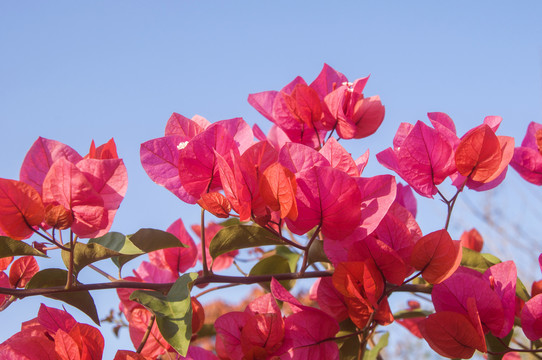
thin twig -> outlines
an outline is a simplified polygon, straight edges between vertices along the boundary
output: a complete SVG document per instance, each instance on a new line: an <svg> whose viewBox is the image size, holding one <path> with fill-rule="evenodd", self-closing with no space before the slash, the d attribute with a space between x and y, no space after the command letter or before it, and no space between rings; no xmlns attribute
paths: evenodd
<svg viewBox="0 0 542 360"><path fill-rule="evenodd" d="M148 339L152 329L155 319L155 315L152 315L150 320L143 338L136 351L137 353L141 353Z"/></svg>

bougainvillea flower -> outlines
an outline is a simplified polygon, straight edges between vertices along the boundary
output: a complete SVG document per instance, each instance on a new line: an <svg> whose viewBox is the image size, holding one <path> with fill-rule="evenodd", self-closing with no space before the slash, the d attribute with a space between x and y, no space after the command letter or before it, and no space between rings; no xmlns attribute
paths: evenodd
<svg viewBox="0 0 542 360"><path fill-rule="evenodd" d="M186 139L190 139L202 132L202 131L211 124L207 120L201 117L194 117L190 119L180 114L174 112L170 117L167 122L165 128L164 135L167 136L175 135L184 137Z"/></svg>
<svg viewBox="0 0 542 360"><path fill-rule="evenodd" d="M70 225L75 234L81 237L94 237L103 235L109 231L115 214L123 199L127 188L127 173L123 161L117 157L116 147L112 139L107 143L94 149L93 155L83 159L80 155L68 146L55 141L42 138L38 138L27 154L23 163L20 174L21 180L35 188L42 196L44 205L50 210L55 210L55 214L48 214L59 220L54 224L63 229ZM73 222L66 221L69 216L73 217ZM42 226L50 226L46 221ZM54 223L50 217L49 223ZM64 209L56 206L61 205Z"/></svg>
<svg viewBox="0 0 542 360"><path fill-rule="evenodd" d="M326 132L325 130L316 130L314 122L320 120L322 115L322 103L316 91L307 85L301 77L297 77L280 91L268 91L249 95L248 101L256 110L283 130L292 142L301 143L314 148L321 146Z"/></svg>
<svg viewBox="0 0 542 360"><path fill-rule="evenodd" d="M304 234L316 226L320 226L324 236L333 239L340 239L352 233L361 222L361 194L355 179L344 172L330 167L323 167L315 166L310 169L296 174L297 188L296 198L299 217L294 221L286 218L289 228L295 233L300 235Z"/></svg>
<svg viewBox="0 0 542 360"><path fill-rule="evenodd" d="M526 134L522 142L521 146L514 149L514 154L510 164L526 181L536 185L542 185L542 124L531 122L528 127Z"/></svg>
<svg viewBox="0 0 542 360"><path fill-rule="evenodd" d="M412 254L410 264L417 270L421 271L424 279L432 284L438 284L450 277L458 267L460 263L462 254L459 241L453 241L446 230L439 230L426 235L417 241L412 250Z"/></svg>
<svg viewBox="0 0 542 360"><path fill-rule="evenodd" d="M434 286L432 293L433 303L437 311L452 311L468 315L466 311L468 298L472 298L476 300L476 305L484 332L491 331L496 337L503 337L507 335L513 326L515 307L515 287L517 274L515 270L515 265L511 262L505 262L489 268L484 275L472 269L461 267L449 278L441 283Z"/></svg>
<svg viewBox="0 0 542 360"><path fill-rule="evenodd" d="M43 221L45 214L44 206L39 193L32 187L26 183L14 180L0 178L0 227L5 235L17 240L25 239L33 233L31 226L37 226Z"/></svg>
<svg viewBox="0 0 542 360"><path fill-rule="evenodd" d="M463 232L463 233L460 238L461 246L468 248L477 252L481 252L484 242L482 237L478 231L474 228L470 230Z"/></svg>
<svg viewBox="0 0 542 360"><path fill-rule="evenodd" d="M185 228L184 224L181 219L178 219L168 227L167 232L168 232L176 236L186 247L169 248L155 251L149 253L149 261L157 267L159 268L168 269L174 274L183 273L190 268L196 265L198 251L194 241Z"/></svg>
<svg viewBox="0 0 542 360"><path fill-rule="evenodd" d="M0 344L0 358L8 360L32 360L43 359L48 360L59 359L63 360L86 359L101 359L104 347L104 339L99 330L92 326L76 322L71 315L64 311L46 307L42 304L38 313L38 317L22 324L21 331Z"/></svg>
<svg viewBox="0 0 542 360"><path fill-rule="evenodd" d="M280 310L275 300L271 294L267 294L252 301L246 308L244 312L230 312L219 317L215 322L215 328L217 333L216 340L216 345L217 353L220 357L234 360L263 358L267 358L273 355L280 355L277 352L283 344L285 332L284 321Z"/></svg>
<svg viewBox="0 0 542 360"><path fill-rule="evenodd" d="M436 130L419 121L414 126L402 123L394 139L394 148L389 148L377 154L377 159L381 164L389 169L394 171L414 189L418 193L423 196L432 198L438 191L436 186L443 182L447 177L456 171L453 155L453 149L449 142Z"/></svg>
<svg viewBox="0 0 542 360"><path fill-rule="evenodd" d="M380 100L380 96L373 96L366 99L362 93L368 79L368 77L355 80L353 83L343 83L325 97L324 101L331 115L336 122L336 127L337 133L341 138L348 139L356 138L357 139L366 137L374 133L381 124L384 118L385 109Z"/></svg>
<svg viewBox="0 0 542 360"><path fill-rule="evenodd" d="M338 264L332 277L334 286L344 297L350 319L360 328L364 328L374 312L374 320L383 325L390 324L393 320L386 297L382 297L385 288L385 284L381 274L373 261L352 261Z"/></svg>
<svg viewBox="0 0 542 360"><path fill-rule="evenodd" d="M317 77L310 85L317 93L322 101L326 95L330 93L343 83L348 82L348 81L345 75L337 71L327 64L325 62L321 71Z"/></svg>

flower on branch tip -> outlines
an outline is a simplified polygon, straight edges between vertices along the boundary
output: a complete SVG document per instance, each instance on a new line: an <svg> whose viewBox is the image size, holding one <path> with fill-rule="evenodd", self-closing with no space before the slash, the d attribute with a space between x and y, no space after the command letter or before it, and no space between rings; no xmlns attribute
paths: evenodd
<svg viewBox="0 0 542 360"><path fill-rule="evenodd" d="M528 126L526 134L520 147L516 147L510 164L520 175L524 179L529 182L536 185L542 185L542 124L531 122Z"/></svg>

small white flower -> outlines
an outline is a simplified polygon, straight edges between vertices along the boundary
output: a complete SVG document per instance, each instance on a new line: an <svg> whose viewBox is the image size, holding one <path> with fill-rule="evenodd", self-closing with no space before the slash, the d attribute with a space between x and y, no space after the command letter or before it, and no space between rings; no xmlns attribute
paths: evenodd
<svg viewBox="0 0 542 360"><path fill-rule="evenodd" d="M178 146L177 147L178 150L184 149L187 146L188 142L189 141L183 141L185 142L180 142Z"/></svg>

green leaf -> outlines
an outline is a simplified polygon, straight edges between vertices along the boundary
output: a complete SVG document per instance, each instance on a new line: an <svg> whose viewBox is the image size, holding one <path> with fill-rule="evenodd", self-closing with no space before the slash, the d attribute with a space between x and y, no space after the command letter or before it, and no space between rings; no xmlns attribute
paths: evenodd
<svg viewBox="0 0 542 360"><path fill-rule="evenodd" d="M520 298L525 301L528 301L531 297L529 292L523 283L519 278L517 278L516 285L516 295Z"/></svg>
<svg viewBox="0 0 542 360"><path fill-rule="evenodd" d="M377 344L371 349L365 352L364 355L363 360L376 360L378 355L382 349L386 347L388 344L389 333L387 332L383 334L382 334L379 339Z"/></svg>
<svg viewBox="0 0 542 360"><path fill-rule="evenodd" d="M352 336L338 340L335 340L339 347L340 359L349 360L356 360L358 356L359 349L361 344L360 345L359 337L354 332L350 331L341 331L337 333L336 337L346 336L352 334Z"/></svg>
<svg viewBox="0 0 542 360"><path fill-rule="evenodd" d="M97 243L92 243L86 244L77 242L75 245L74 250L74 274L76 278L81 269L90 264L100 260L107 259L112 257L121 255L119 252L109 249ZM68 268L69 266L70 251L62 250L61 255L64 263Z"/></svg>
<svg viewBox="0 0 542 360"><path fill-rule="evenodd" d="M502 261L492 255L488 254L482 254L470 249L463 247L462 250L462 256L461 265L478 271L482 273L490 267Z"/></svg>
<svg viewBox="0 0 542 360"><path fill-rule="evenodd" d="M0 258L8 257L13 256L19 256L28 255L35 256L48 257L48 256L22 241L15 240L4 236L0 236Z"/></svg>
<svg viewBox="0 0 542 360"><path fill-rule="evenodd" d="M433 313L430 311L418 309L414 310L402 310L397 312L393 314L394 319L406 319L411 318L426 317Z"/></svg>
<svg viewBox="0 0 542 360"><path fill-rule="evenodd" d="M315 239L311 245L309 249L309 261L308 259L309 264L317 263L318 262L322 262L331 263L324 251L323 243L324 242L318 239Z"/></svg>
<svg viewBox="0 0 542 360"><path fill-rule="evenodd" d="M230 251L241 249L269 245L284 245L284 243L278 236L259 226L237 225L232 225L222 229L215 235L210 244L209 251L214 260L214 258Z"/></svg>
<svg viewBox="0 0 542 360"><path fill-rule="evenodd" d="M178 278L166 296L161 293L156 291L136 290L130 295L130 299L141 304L151 311L156 317L156 322L161 334L168 343L182 356L186 356L192 333L191 325L192 319L192 310L189 285L198 277L197 273L187 273Z"/></svg>
<svg viewBox="0 0 542 360"><path fill-rule="evenodd" d="M99 238L89 240L89 243L97 243L111 250L116 251L123 255L113 257L113 262L121 269L124 264L133 259L139 256L150 252L167 248L180 247L187 247L177 237L170 233L161 230L144 228L139 230L134 234L126 236L122 234L113 232L107 234Z"/></svg>
<svg viewBox="0 0 542 360"><path fill-rule="evenodd" d="M94 301L92 297L88 291L73 291L70 292L47 295L44 296L54 299L60 300L77 308L86 314L99 326L100 322ZM68 271L61 269L46 269L40 271L33 276L26 286L26 289L33 289L65 286L67 281ZM76 282L77 286L82 283Z"/></svg>
<svg viewBox="0 0 542 360"><path fill-rule="evenodd" d="M283 257L288 261L290 268L290 272L294 273L297 269L297 264L299 260L300 256L300 254L292 251L291 249L286 246L281 245L276 247L276 255L282 256Z"/></svg>
<svg viewBox="0 0 542 360"><path fill-rule="evenodd" d="M287 259L282 256L278 255L273 255L268 257L261 259L258 263L254 265L250 272L250 275L269 275L283 273L290 273L290 265ZM283 280L279 282L288 290L289 290L293 284L292 284L290 280ZM267 290L270 291L270 282L258 283Z"/></svg>
<svg viewBox="0 0 542 360"><path fill-rule="evenodd" d="M501 339L497 338L493 334L489 333L485 335L486 342L488 351L488 360L500 360L504 357L504 352L507 350L513 335L513 328L509 334L505 337ZM495 353L503 353L499 355Z"/></svg>

